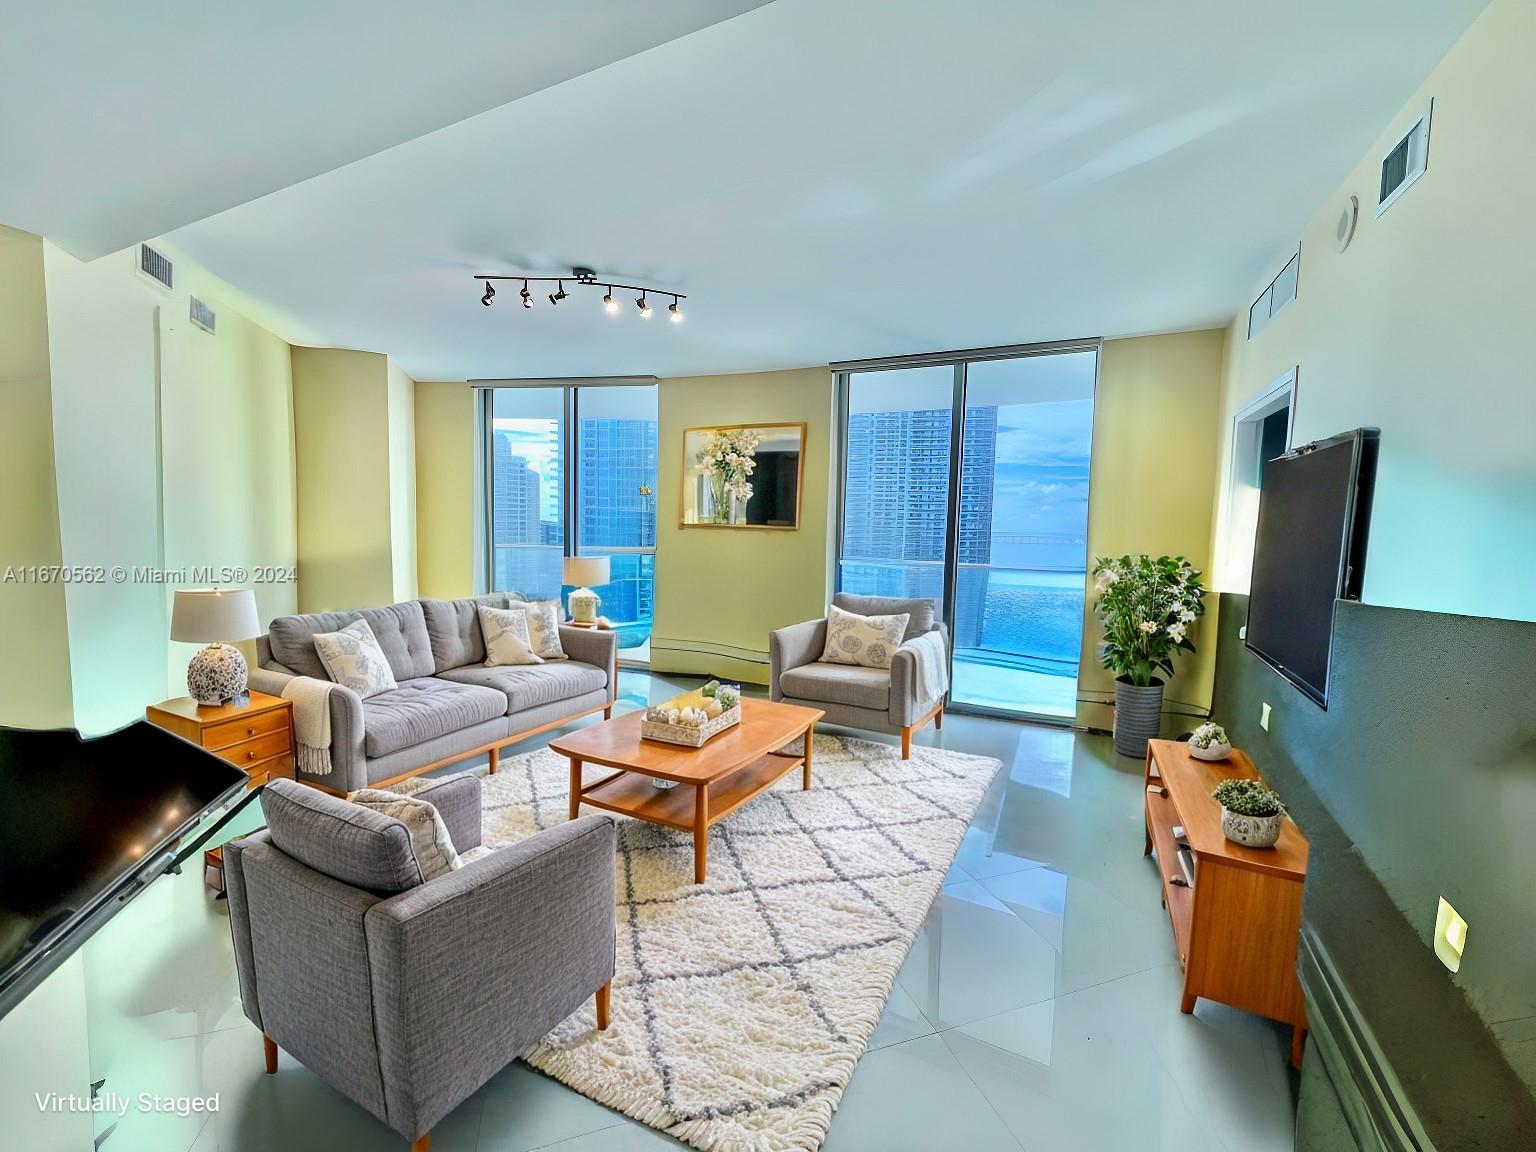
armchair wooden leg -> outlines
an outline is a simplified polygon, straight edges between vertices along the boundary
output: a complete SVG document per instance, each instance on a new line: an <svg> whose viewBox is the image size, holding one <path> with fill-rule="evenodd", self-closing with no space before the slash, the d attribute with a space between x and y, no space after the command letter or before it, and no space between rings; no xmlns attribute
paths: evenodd
<svg viewBox="0 0 1536 1152"><path fill-rule="evenodd" d="M910 759L911 754L913 726L903 726L901 729L901 758L904 760Z"/></svg>
<svg viewBox="0 0 1536 1152"><path fill-rule="evenodd" d="M611 703L603 709L603 715L605 720L612 718L613 707Z"/></svg>
<svg viewBox="0 0 1536 1152"><path fill-rule="evenodd" d="M936 730L942 730L944 715L942 704L935 714L934 721Z"/></svg>
<svg viewBox="0 0 1536 1152"><path fill-rule="evenodd" d="M499 767L499 759L500 747L493 747L489 750L488 761L488 774L493 775L497 774Z"/></svg>
<svg viewBox="0 0 1536 1152"><path fill-rule="evenodd" d="M610 1019L611 980L598 988L595 993L597 1030L602 1031L608 1030Z"/></svg>
<svg viewBox="0 0 1536 1152"><path fill-rule="evenodd" d="M431 1133L428 1131L411 1143L411 1152L430 1152L431 1142Z"/></svg>
<svg viewBox="0 0 1536 1152"><path fill-rule="evenodd" d="M278 1048L274 1041L264 1033L262 1037L266 1074L272 1074L276 1073L278 1062Z"/></svg>

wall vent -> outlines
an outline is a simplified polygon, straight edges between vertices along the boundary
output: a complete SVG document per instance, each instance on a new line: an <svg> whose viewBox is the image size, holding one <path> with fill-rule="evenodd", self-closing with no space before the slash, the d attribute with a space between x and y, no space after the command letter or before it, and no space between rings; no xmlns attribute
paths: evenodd
<svg viewBox="0 0 1536 1152"><path fill-rule="evenodd" d="M211 334L215 333L216 325L216 315L210 306L193 295L190 300L189 318L194 325Z"/></svg>
<svg viewBox="0 0 1536 1152"><path fill-rule="evenodd" d="M1399 140L1384 155L1381 162L1378 201L1376 216L1380 216L1413 183L1427 170L1428 150L1433 100L1425 111Z"/></svg>
<svg viewBox="0 0 1536 1152"><path fill-rule="evenodd" d="M1281 311L1296 298L1299 278L1299 248L1278 275L1250 307L1248 326L1248 339L1252 339Z"/></svg>
<svg viewBox="0 0 1536 1152"><path fill-rule="evenodd" d="M168 290L173 288L173 264L168 258L148 245L140 243L139 272Z"/></svg>

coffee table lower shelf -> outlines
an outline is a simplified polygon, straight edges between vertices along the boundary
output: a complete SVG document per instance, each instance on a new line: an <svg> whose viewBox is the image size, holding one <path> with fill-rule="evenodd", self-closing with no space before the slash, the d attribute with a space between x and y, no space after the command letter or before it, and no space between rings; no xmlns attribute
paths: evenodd
<svg viewBox="0 0 1536 1152"><path fill-rule="evenodd" d="M811 741L807 733L804 755L764 754L712 782L695 784L681 783L669 789L655 787L654 777L636 769L617 771L597 783L582 785L582 760L571 760L570 818L576 818L581 803L694 834L695 883L705 883L707 872L708 827L760 794L796 768L803 768L803 789L810 790L812 772Z"/></svg>

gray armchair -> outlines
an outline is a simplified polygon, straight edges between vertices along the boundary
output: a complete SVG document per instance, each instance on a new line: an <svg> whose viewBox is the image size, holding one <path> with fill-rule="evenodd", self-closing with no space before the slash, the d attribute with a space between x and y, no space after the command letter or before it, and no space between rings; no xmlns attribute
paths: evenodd
<svg viewBox="0 0 1536 1152"><path fill-rule="evenodd" d="M615 827L606 816L587 817L557 826L423 883L406 825L389 816L289 781L273 781L262 794L268 829L224 847L228 899L240 992L245 1014L263 1033L267 1073L276 1072L278 1047L426 1152L432 1126L596 992L597 1028L606 1028L615 954ZM436 805L460 854L481 845L480 780L460 775L414 793Z"/></svg>
<svg viewBox="0 0 1536 1152"><path fill-rule="evenodd" d="M948 635L944 624L936 618L933 600L867 596L839 592L834 597L834 606L862 615L907 613L910 617L903 643L894 655L889 670L821 661L826 643L827 620L822 618L770 632L770 698L824 710L826 722L900 735L903 760L910 758L912 735L931 720L941 729L946 691L928 689L915 640L937 632L947 665Z"/></svg>

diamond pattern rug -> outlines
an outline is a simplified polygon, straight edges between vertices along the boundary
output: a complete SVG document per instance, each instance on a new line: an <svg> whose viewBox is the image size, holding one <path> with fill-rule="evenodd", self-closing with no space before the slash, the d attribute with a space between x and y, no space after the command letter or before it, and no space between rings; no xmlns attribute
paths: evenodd
<svg viewBox="0 0 1536 1152"><path fill-rule="evenodd" d="M798 770L710 829L709 882L694 885L691 836L621 817L618 844L618 954L609 1031L596 1033L590 1003L524 1056L527 1062L589 1097L701 1149L753 1152L817 1148L890 994L891 986L1000 762L933 748L914 748L911 761L884 743L817 735L813 790L801 791ZM484 777L485 839L491 847L511 843L567 818L568 766L564 758L542 750L502 761L498 775Z"/></svg>

